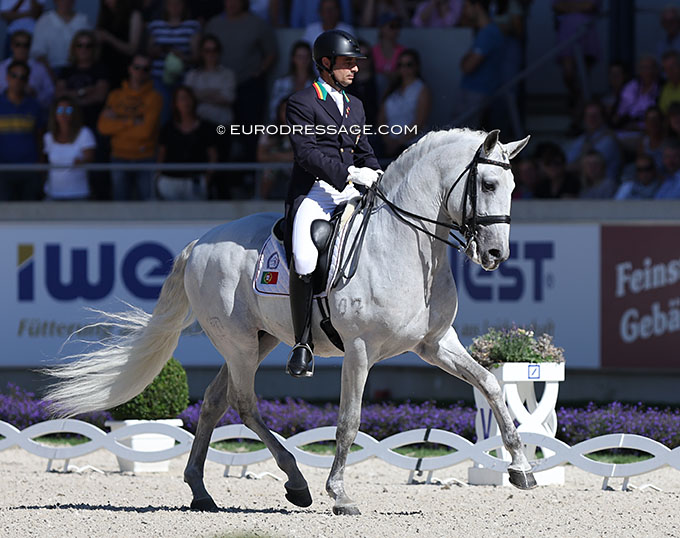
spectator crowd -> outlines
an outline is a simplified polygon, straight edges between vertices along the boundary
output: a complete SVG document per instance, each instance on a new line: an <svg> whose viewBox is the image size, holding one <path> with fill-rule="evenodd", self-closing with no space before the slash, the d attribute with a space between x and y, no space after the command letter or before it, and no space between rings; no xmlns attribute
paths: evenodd
<svg viewBox="0 0 680 538"><path fill-rule="evenodd" d="M46 0L0 0L0 16L7 25L0 66L0 165L47 163L57 165L48 172L0 171L0 200L185 200L263 198L283 198L290 172L280 168L262 172L163 168L163 164L237 162L292 163L293 155L288 137L270 133L230 136L229 125L283 125L287 98L316 80L311 45L320 32L333 29L377 28L376 43L359 42L366 59L359 61L359 72L348 92L363 100L368 124L417 127L417 135L373 135L370 140L379 158L391 160L431 128L432 90L421 71L421 51L402 45L399 34L404 26L418 29L466 27L473 29L473 38L459 65L441 67L460 69L460 88L452 88L453 118L436 118L440 126L469 111L465 126L488 129L509 127L505 99L488 104L488 97L518 73L524 65L527 17L533 3L527 0L100 0L95 22L76 10L76 0L53 0L53 9L46 9ZM589 28L572 47L563 47L558 57L571 123L563 141L539 141L531 154L513 164L517 198L569 198L614 199L680 198L680 10L670 5L660 13L661 32L656 49L639 59L633 74L621 63L610 64L607 93L583 102L574 54L580 54L587 71L601 59L595 19L601 14L602 0L552 0L557 44L571 42L585 23ZM301 37L288 51L277 50L276 27L299 28ZM79 164L112 163L120 166L106 172L86 172ZM288 59L288 73L276 79L273 71L280 55ZM514 90L510 97L519 101L522 92Z"/></svg>

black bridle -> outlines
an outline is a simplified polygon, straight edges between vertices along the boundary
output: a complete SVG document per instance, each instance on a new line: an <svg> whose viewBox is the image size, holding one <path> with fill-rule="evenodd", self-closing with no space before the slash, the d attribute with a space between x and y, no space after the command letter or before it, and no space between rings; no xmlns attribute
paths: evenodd
<svg viewBox="0 0 680 538"><path fill-rule="evenodd" d="M351 279L356 272L369 220L374 210L376 198L380 198L393 212L397 218L410 227L440 241L458 250L466 250L471 241L475 238L477 230L480 226L504 223L510 224L511 219L509 215L489 215L481 216L477 215L477 168L479 164L485 164L497 166L507 170L512 166L505 162L492 160L482 157L483 144L476 152L472 160L461 173L447 192L444 201L444 207L448 209L448 202L452 192L467 172L463 201L463 215L462 224L437 221L411 212L399 207L389 200L380 188L380 183L382 176L369 188L360 205L356 208L348 224L349 229L359 213L364 213L364 218L356 235L346 255L347 244L343 244L340 253L340 261L344 259L330 288L335 288L343 277L347 281ZM423 221L448 228L450 237L458 244L429 231L425 227L411 221L407 218ZM471 214L467 215L467 199L470 198ZM463 239L453 234L454 231L459 233Z"/></svg>
<svg viewBox="0 0 680 538"><path fill-rule="evenodd" d="M483 149L483 143L476 152L472 160L461 173L449 189L444 199L444 206L448 213L448 202L453 191L467 172L463 198L462 223L450 222L442 222L410 212L396 205L388 199L378 186L374 187L376 194L395 214L397 218L409 226L458 250L467 248L471 240L475 238L479 227L494 224L510 224L511 220L510 215L485 215L481 216L477 214L477 207L478 189L477 185L478 165L483 164L498 166L504 169L510 169L510 163L488 159L481 156ZM407 217L442 226L449 229L449 235L457 244L447 239L441 237L431 232L424 227L408 220ZM471 212L468 216L467 207L468 198L470 202ZM453 234L454 231L461 235L462 239Z"/></svg>

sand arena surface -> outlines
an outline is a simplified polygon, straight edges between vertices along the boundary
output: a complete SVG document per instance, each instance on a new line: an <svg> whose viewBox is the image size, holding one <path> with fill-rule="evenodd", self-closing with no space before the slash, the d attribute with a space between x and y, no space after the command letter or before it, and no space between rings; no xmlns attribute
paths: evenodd
<svg viewBox="0 0 680 538"><path fill-rule="evenodd" d="M540 536L544 537L637 536L651 537L680 536L680 471L668 467L631 479L633 485L653 484L663 491L650 488L621 492L622 478L609 481L619 491L601 491L602 479L567 465L565 486L543 486L526 493L511 487L475 486L407 485L408 472L374 459L346 468L346 487L362 511L361 517L335 516L331 513L332 501L323 490L328 470L300 466L309 483L315 504L303 510L284 500L283 474L271 460L247 468L254 473L270 472L283 479L279 482L266 474L259 479L223 478L224 466L206 462L206 485L221 510L217 513L189 512L190 491L181 478L187 455L172 460L169 473L132 475L119 473L115 456L104 450L70 461L77 466L91 465L106 472L59 473L45 471L47 461L16 447L0 452L0 536L9 537L183 537L246 536L277 537L453 537ZM466 480L469 462L435 472L435 478ZM240 474L240 468L232 468L232 474ZM63 460L55 466L62 469Z"/></svg>

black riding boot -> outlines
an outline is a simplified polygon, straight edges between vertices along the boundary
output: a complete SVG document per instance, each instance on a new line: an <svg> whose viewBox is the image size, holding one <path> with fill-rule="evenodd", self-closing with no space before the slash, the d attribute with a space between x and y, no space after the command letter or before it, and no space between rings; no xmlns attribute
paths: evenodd
<svg viewBox="0 0 680 538"><path fill-rule="evenodd" d="M293 348L286 367L286 372L294 377L311 377L313 373L313 347L311 329L311 324L313 292L312 274L306 275L298 275L292 261L290 273L290 304L296 344Z"/></svg>

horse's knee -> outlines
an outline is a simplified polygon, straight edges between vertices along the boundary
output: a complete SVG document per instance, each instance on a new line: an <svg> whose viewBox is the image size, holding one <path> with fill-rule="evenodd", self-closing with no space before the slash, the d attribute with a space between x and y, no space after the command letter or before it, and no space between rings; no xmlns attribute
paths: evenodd
<svg viewBox="0 0 680 538"><path fill-rule="evenodd" d="M502 397L502 390L499 383L497 379L494 375L489 372L488 371L481 381L481 387L486 394L488 398L496 401Z"/></svg>

